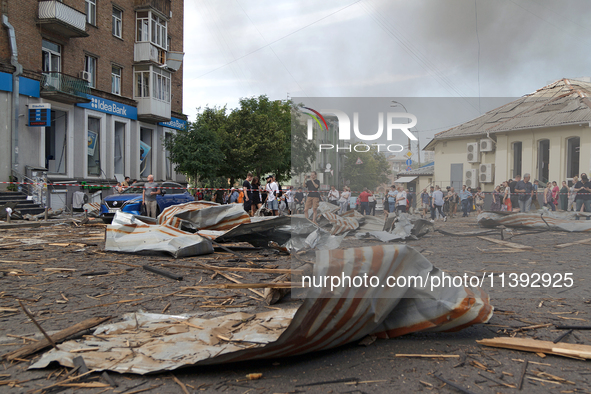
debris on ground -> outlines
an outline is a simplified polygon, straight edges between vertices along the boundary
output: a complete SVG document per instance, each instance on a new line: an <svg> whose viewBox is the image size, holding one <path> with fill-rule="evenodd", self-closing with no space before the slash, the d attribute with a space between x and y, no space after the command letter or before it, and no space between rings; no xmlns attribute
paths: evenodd
<svg viewBox="0 0 591 394"><path fill-rule="evenodd" d="M591 218L591 214L583 213L559 211L550 211L546 209L541 209L536 211L531 211L527 213L516 212L492 211L485 211L478 215L478 224L483 227L491 227L504 226L510 228L527 228L545 230L576 232L584 232L591 231L591 220L585 220Z"/></svg>
<svg viewBox="0 0 591 394"><path fill-rule="evenodd" d="M323 277L338 277L345 272L378 278L381 284L390 276L416 277L421 282L433 278L441 279L444 274L413 248L405 246L385 245L351 249L318 251L312 278L308 277L310 286L304 287L306 276L298 275L299 285L306 293L302 304L297 308L278 308L269 312L255 314L237 313L220 318L208 319L189 316L174 316L138 313L127 316L124 321L99 327L92 338L60 344L60 348L48 352L30 368L43 368L53 361L72 368L74 356L81 355L88 367L98 371L106 370L141 374L175 369L189 365L214 364L263 358L292 356L336 347L373 335L379 338L392 338L413 332L453 331L475 324L488 322L494 311L482 289L449 286L433 287L407 284L395 287L368 286L352 287L345 285L316 287Z"/></svg>

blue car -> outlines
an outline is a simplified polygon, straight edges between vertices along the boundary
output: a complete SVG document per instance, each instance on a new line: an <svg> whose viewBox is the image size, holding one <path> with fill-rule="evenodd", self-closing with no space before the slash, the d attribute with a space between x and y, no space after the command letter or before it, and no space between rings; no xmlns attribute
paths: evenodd
<svg viewBox="0 0 591 394"><path fill-rule="evenodd" d="M141 216L142 210L143 188L143 183L137 183L119 194L115 194L108 196L102 200L100 210L100 216L105 223L111 223L116 212L120 211ZM162 189L162 195L156 195L158 205L157 214L169 206L181 204L194 201L194 197L178 183L170 182L165 182L161 184Z"/></svg>

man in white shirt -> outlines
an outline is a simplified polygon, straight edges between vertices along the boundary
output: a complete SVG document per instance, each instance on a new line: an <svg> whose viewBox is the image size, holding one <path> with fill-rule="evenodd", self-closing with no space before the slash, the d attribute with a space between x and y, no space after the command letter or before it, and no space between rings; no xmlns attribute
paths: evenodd
<svg viewBox="0 0 591 394"><path fill-rule="evenodd" d="M329 203L333 204L338 206L338 202L340 195L338 191L336 189L334 185L333 185L328 193L328 199Z"/></svg>
<svg viewBox="0 0 591 394"><path fill-rule="evenodd" d="M435 190L433 193L433 198L432 207L435 209L432 213L432 217L431 222L434 222L435 212L435 210L438 211L444 222L447 221L447 217L445 215L443 211L444 199L443 193L440 188L441 187L437 185L435 186Z"/></svg>
<svg viewBox="0 0 591 394"><path fill-rule="evenodd" d="M295 199L294 199L296 192L294 191L292 186L288 186L290 187L286 193L286 200L288 208L290 215L294 214L296 210L295 207Z"/></svg>
<svg viewBox="0 0 591 394"><path fill-rule="evenodd" d="M273 211L273 216L278 216L278 199L277 201L278 186L273 176L269 175L267 178L266 190L267 192L267 208Z"/></svg>
<svg viewBox="0 0 591 394"><path fill-rule="evenodd" d="M396 197L396 208L397 212L406 212L407 204L407 194L403 187L399 185L398 190Z"/></svg>

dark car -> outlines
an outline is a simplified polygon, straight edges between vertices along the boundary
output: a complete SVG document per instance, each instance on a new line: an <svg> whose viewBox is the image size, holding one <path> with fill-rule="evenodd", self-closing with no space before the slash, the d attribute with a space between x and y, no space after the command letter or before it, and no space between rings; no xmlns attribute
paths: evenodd
<svg viewBox="0 0 591 394"><path fill-rule="evenodd" d="M102 201L100 209L100 216L105 223L111 223L114 216L117 211L138 215L142 215L143 183L137 183L122 192L108 196ZM194 197L178 183L170 182L165 182L161 184L163 194L155 196L158 204L157 215L166 208L173 205L182 204L187 202L194 201Z"/></svg>

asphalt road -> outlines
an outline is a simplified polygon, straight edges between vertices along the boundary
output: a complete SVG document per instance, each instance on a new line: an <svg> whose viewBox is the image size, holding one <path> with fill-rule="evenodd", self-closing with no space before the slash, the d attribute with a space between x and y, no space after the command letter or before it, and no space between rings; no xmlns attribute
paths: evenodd
<svg viewBox="0 0 591 394"><path fill-rule="evenodd" d="M436 266L454 276L483 276L496 312L488 324L473 326L456 333L412 334L389 340L377 340L368 346L353 343L339 348L290 358L191 368L147 376L109 373L118 386L114 388L58 388L64 392L101 393L183 393L175 378L186 385L187 392L268 393L321 393L460 392L435 377L439 376L474 393L517 393L525 361L529 361L520 391L562 393L590 392L591 369L586 361L482 346L476 343L478 339L507 336L552 340L564 332L554 328L558 324L590 325L589 246L584 243L561 249L554 246L588 238L586 234L549 232L521 235L524 231L513 231L505 240L534 248L530 250L513 249L471 236L451 236L433 232L419 240L408 242ZM204 317L237 311L226 302L247 305L239 310L251 312L265 310L265 306L245 290L214 290L207 293L210 298L193 298L170 295L179 289L180 283L142 270L141 264L189 264L193 261L225 263L237 257L221 251L209 256L176 260L164 255L124 255L103 252L103 226L59 225L34 229L5 229L0 236L0 270L0 308L0 344L0 353L4 354L32 341L23 337L41 340L41 335L19 308L17 300L21 299L43 327L52 333L90 317L112 316L114 322L125 313L141 310L158 313L197 313ZM30 362L4 363L0 375L0 392L15 393L34 391L57 383L69 371L59 366L27 371ZM211 272L177 268L168 268L184 277L183 285L225 282L223 278L212 278ZM240 252L266 267L289 268L290 259L268 252ZM479 231L475 217L435 223L435 228L457 233ZM568 287L545 287L541 280L543 273L563 275L572 272L573 285ZM564 338L563 342L591 345L589 331L577 330ZM268 280L276 276L268 274L241 274L244 282ZM341 247L376 245L377 241L357 240L351 237ZM428 358L396 357L397 353L435 355ZM260 380L247 380L246 374L262 373ZM510 274L524 275L510 286ZM540 274L539 287L532 287L535 274ZM86 382L105 382L96 374ZM436 355L453 355L458 357L441 358Z"/></svg>

